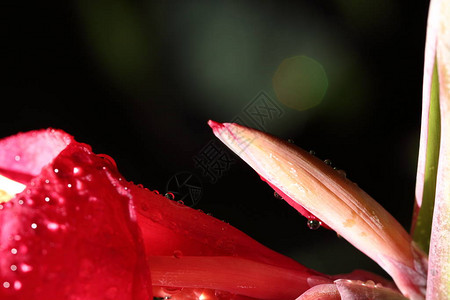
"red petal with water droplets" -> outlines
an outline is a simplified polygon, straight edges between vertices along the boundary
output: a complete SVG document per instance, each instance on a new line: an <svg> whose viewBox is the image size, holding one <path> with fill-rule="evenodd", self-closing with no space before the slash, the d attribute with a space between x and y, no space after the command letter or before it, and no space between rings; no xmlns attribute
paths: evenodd
<svg viewBox="0 0 450 300"><path fill-rule="evenodd" d="M154 256L149 258L152 272L152 280L154 285L163 285L176 287L199 288L215 289L230 293L260 299L294 299L315 284L319 284L318 280L314 281L308 273L261 263L252 260L229 256L198 256L180 257ZM331 280L323 280L319 283L331 283Z"/></svg>
<svg viewBox="0 0 450 300"><path fill-rule="evenodd" d="M142 230L146 249L148 255L167 256L173 255L174 251L179 251L186 256L200 255L207 256L237 256L276 266L303 271L313 276L324 276L316 272L308 269L292 259L278 253L264 246L229 224L219 220L202 212L168 199L161 195L137 186L131 186L131 193L135 200L138 222Z"/></svg>
<svg viewBox="0 0 450 300"><path fill-rule="evenodd" d="M148 299L151 295L148 270L139 229L136 222L131 199L126 186L120 183L120 174L109 164L92 153L89 146L75 142L70 136L60 131L36 131L19 135L0 141L0 166L2 175L21 174L27 184L26 190L5 204L0 212L0 299L84 299Z"/></svg>

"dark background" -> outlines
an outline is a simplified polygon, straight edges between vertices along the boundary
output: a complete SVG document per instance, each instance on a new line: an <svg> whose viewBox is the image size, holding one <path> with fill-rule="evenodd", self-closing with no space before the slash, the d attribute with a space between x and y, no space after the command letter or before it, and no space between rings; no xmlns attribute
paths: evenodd
<svg viewBox="0 0 450 300"><path fill-rule="evenodd" d="M5 137L21 131L50 127L64 129L79 141L92 145L94 151L112 156L127 179L164 193L167 181L177 172L186 171L197 174L203 185L203 195L196 207L230 223L269 247L292 257L305 265L327 273L349 272L355 268L364 268L382 273L376 265L333 232L322 229L315 231L307 229L304 218L282 201L275 199L271 190L247 165L233 156L235 161L214 184L194 164L193 159L214 137L206 123L208 119L225 122L239 115L262 89L285 111L282 116L267 123L266 130L285 139L291 138L304 149L314 149L320 158L329 158L354 181L376 199L409 230L413 200L420 120L422 68L428 2L376 1L296 1L282 3L277 1L156 1L132 0L92 1L71 1L3 4L3 46L2 72L7 78L3 85L0 136ZM272 85L272 77L282 59L303 54L319 62L328 75L328 89L320 105L304 111L294 110L277 101Z"/></svg>

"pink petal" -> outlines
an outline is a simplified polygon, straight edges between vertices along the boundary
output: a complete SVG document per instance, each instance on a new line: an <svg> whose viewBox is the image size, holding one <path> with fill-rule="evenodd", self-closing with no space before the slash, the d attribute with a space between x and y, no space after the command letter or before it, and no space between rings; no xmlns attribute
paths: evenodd
<svg viewBox="0 0 450 300"><path fill-rule="evenodd" d="M304 293L299 297L295 300L341 300L341 297L336 285L334 284L322 284L313 287Z"/></svg>
<svg viewBox="0 0 450 300"><path fill-rule="evenodd" d="M394 300L404 300L408 299L398 292L389 288L384 287L378 284L374 284L373 282L367 282L342 279L334 281L343 300L364 300L368 299L379 300L383 300L387 299Z"/></svg>

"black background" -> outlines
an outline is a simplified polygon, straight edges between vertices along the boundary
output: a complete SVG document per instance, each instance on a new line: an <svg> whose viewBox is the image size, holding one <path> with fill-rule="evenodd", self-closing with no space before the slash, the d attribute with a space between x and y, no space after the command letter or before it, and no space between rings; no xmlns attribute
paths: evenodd
<svg viewBox="0 0 450 300"><path fill-rule="evenodd" d="M261 89L271 94L270 79L280 60L255 71L267 79L243 90L238 103L223 109L226 86L234 80L227 72L222 77L223 87L199 81L193 86L191 77L197 75L177 64L186 54L185 42L195 38L195 32L188 35L183 30L199 20L187 17L181 22L177 16L184 11L181 1L110 1L134 8L138 13L152 59L142 77L117 76L101 61L99 52L88 33L85 9L86 1L62 1L55 3L47 2L2 4L4 33L2 44L5 51L2 61L3 85L0 136L5 137L21 131L50 127L64 129L79 141L92 145L94 151L112 156L127 179L164 192L167 181L176 173L185 170L197 174L203 182L203 196L196 207L230 223L266 245L320 271L331 273L349 272L357 267L382 272L376 265L333 232L322 229L311 231L305 226L305 219L283 202L274 198L272 192L245 163L238 160L213 184L194 166L193 158L214 137L206 123L209 118L224 122L232 119ZM245 16L264 12L264 18L257 24L266 24L265 30L253 30L248 38L268 42L255 46L255 55L266 55L262 48L279 50L281 58L304 53L320 61L322 51L309 45L284 52L270 36L280 34L277 25L321 36L321 40L337 39L343 45L348 61L342 63L344 70L349 61L358 71L342 80L339 67L328 74L329 88L321 105L304 112L295 111L281 104L286 114L285 127L268 127L268 131L284 138L291 138L301 147L315 150L319 158L329 158L354 181L376 199L409 230L413 200L420 120L423 55L428 2L368 1L361 7L350 1L358 9L343 11L338 1L295 1L289 2L267 1L228 1L227 12L222 18L232 26L236 15L251 25L255 19L245 20ZM236 90L230 92L230 98L241 94ZM192 1L193 5L201 5L206 1ZM108 1L99 1L99 5L108 6ZM331 42L328 61L334 50ZM216 38L227 45L227 38ZM342 55L336 53L337 64ZM107 35L107 27L100 37ZM205 58L205 66L212 62Z"/></svg>

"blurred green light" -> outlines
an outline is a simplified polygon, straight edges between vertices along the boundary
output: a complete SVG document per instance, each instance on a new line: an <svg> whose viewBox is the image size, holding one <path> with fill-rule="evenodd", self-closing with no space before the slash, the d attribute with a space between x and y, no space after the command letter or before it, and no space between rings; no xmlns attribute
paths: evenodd
<svg viewBox="0 0 450 300"><path fill-rule="evenodd" d="M274 75L272 81L275 92L279 101L291 108L301 111L317 106L322 100L326 92L328 85L328 79L323 67L320 63L306 56L295 56L282 61Z"/></svg>

